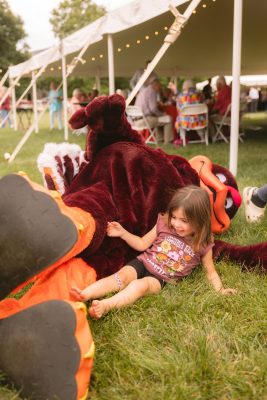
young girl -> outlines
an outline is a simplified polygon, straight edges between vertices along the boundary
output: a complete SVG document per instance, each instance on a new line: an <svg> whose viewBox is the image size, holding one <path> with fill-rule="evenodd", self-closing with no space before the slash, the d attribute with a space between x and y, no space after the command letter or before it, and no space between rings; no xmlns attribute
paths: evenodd
<svg viewBox="0 0 267 400"><path fill-rule="evenodd" d="M204 189L191 185L177 190L170 201L166 215L159 214L157 222L153 229L141 238L125 230L118 222L109 222L107 228L107 235L111 237L119 237L134 249L143 253L123 267L116 273L94 283L82 290L73 286L70 293L76 300L83 301L97 299L111 292L119 292L113 296L100 300L94 300L89 310L90 315L95 318L99 318L113 308L120 308L133 303L145 295L158 293L167 282L175 283L191 273L196 266L201 263L206 271L208 280L219 294L235 294L235 289L225 289L215 269L212 256L213 241L211 231L211 208L208 194Z"/></svg>

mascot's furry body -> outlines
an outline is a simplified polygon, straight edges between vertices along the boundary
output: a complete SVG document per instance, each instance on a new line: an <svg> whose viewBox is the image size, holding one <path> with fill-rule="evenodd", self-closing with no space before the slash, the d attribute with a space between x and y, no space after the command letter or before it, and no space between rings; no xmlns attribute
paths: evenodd
<svg viewBox="0 0 267 400"><path fill-rule="evenodd" d="M23 387L23 395L44 399L57 398L66 400L85 399L94 353L94 347L83 306L73 302L69 295L69 288L74 285L84 287L96 279L115 272L137 254L118 238L110 238L106 236L107 221L118 220L130 231L138 235L143 235L154 225L159 212L164 211L173 190L186 184L200 184L198 175L186 160L178 156L171 156L145 146L139 134L132 130L124 115L125 101L118 95L96 99L84 109L77 111L69 122L76 129L88 125L90 129L87 140L86 161L75 179L71 182L62 199L59 195L28 182L22 177L14 175L0 180L1 191L7 193L1 200L1 210L5 209L5 216L0 216L0 230L1 247L7 249L0 258L0 295L2 299L13 290L29 281L36 283L19 301L9 297L0 303L0 342L4 344L0 352L0 369L19 387ZM267 269L266 243L245 247L229 245L218 240L214 252L216 256L224 254L233 260L244 263L249 267L260 264ZM12 244L15 236L9 226L9 215L18 215L18 225L15 250ZM54 340L54 335L58 336L56 347L48 344ZM9 340L6 344L11 332L19 332ZM47 175L47 180L53 184L53 177ZM48 235L46 226L53 224ZM235 187L234 179L229 173L229 178ZM71 327L69 333L65 335L67 325ZM62 382L62 373L69 377ZM12 361L13 350L16 362ZM35 221L38 227L34 231ZM25 207L20 206L25 201ZM54 207L55 201L59 207Z"/></svg>

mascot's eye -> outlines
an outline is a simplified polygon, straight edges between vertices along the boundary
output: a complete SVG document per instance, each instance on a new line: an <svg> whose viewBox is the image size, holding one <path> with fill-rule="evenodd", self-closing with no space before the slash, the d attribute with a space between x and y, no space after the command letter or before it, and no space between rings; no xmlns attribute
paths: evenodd
<svg viewBox="0 0 267 400"><path fill-rule="evenodd" d="M233 200L232 197L227 197L225 203L225 209L227 209L231 208L233 204Z"/></svg>
<svg viewBox="0 0 267 400"><path fill-rule="evenodd" d="M221 182L223 183L226 182L227 179L226 176L221 173L217 173L219 174L216 174L216 176L220 181Z"/></svg>

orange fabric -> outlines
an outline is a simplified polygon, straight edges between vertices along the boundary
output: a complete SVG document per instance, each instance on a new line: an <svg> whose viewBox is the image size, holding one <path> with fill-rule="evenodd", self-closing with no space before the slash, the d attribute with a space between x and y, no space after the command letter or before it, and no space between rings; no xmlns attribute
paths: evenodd
<svg viewBox="0 0 267 400"><path fill-rule="evenodd" d="M228 229L230 223L230 219L225 210L225 203L228 190L226 186L212 173L212 163L207 157L203 156L197 156L192 158L189 162L192 168L195 169L199 176L200 180L200 185L207 191L209 195L212 208L212 213L211 217L212 223L212 231L215 233L221 233ZM214 197L213 193L210 188L214 189L216 193L216 197L214 202Z"/></svg>
<svg viewBox="0 0 267 400"><path fill-rule="evenodd" d="M93 365L94 355L94 351L95 347L87 319L87 311L85 305L81 303L77 303L69 302L75 310L76 314L76 325L75 336L80 348L81 356L80 364L75 377L77 384L77 400L83 399L87 398L88 388Z"/></svg>
<svg viewBox="0 0 267 400"><path fill-rule="evenodd" d="M60 194L55 191L51 191L40 185L36 183L31 181L25 173L21 172L18 174L25 178L34 189L45 193L54 199L60 209L61 212L72 220L76 227L78 232L78 239L76 243L70 251L66 255L56 262L32 278L25 282L15 289L13 290L12 294L16 293L29 283L37 281L40 277L49 275L51 271L57 268L62 264L71 259L83 251L90 243L92 239L95 232L95 223L94 219L91 214L79 208L75 207L68 207L63 201Z"/></svg>
<svg viewBox="0 0 267 400"><path fill-rule="evenodd" d="M65 300L75 300L70 297L69 291L72 286L78 286L76 287L84 288L96 281L96 274L95 270L79 258L74 258L62 264L59 268L55 269L50 268L48 273L39 276L34 285L27 291L25 295L18 300L12 298L8 298L0 302L0 312L1 318L5 318L33 305L45 301L54 299Z"/></svg>

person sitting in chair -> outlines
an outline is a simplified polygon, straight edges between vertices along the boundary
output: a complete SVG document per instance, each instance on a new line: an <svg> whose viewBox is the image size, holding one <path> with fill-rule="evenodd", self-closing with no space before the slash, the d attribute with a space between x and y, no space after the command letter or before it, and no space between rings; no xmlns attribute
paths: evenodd
<svg viewBox="0 0 267 400"><path fill-rule="evenodd" d="M216 85L217 89L217 94L210 115L209 134L211 138L215 135L215 122L220 122L224 116L226 112L228 107L231 103L231 87L226 84L226 82L225 77L221 76L217 79Z"/></svg>
<svg viewBox="0 0 267 400"><path fill-rule="evenodd" d="M158 96L160 92L161 86L160 82L158 78L154 78L151 83L138 93L135 104L136 106L140 107L143 113L146 118L149 125L153 128L158 127L158 129L163 128L163 136L164 144L168 144L173 140L173 136L172 121L170 116L160 110L158 100ZM158 141L162 141L162 134L159 133Z"/></svg>

